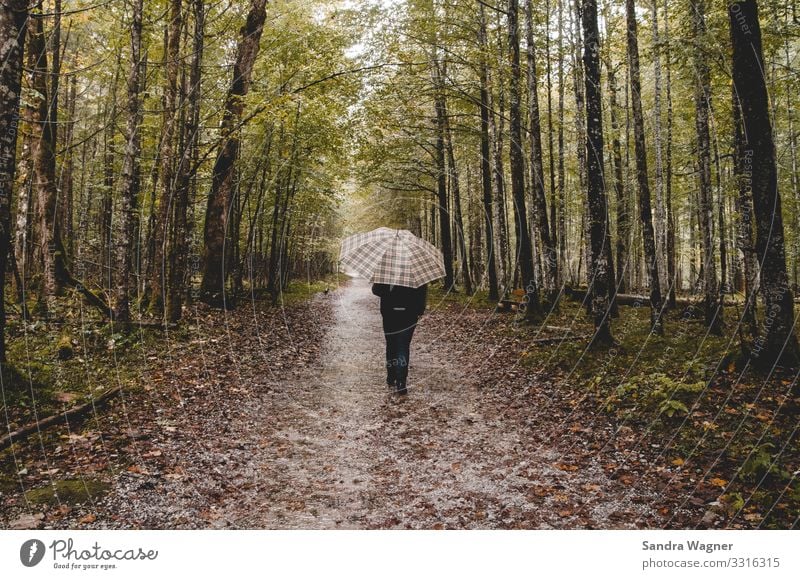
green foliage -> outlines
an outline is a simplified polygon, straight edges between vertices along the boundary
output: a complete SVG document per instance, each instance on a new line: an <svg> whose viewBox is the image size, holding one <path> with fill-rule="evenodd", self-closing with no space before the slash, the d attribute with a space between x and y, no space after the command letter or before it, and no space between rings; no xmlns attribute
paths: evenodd
<svg viewBox="0 0 800 579"><path fill-rule="evenodd" d="M697 394L705 388L705 382L686 383L672 378L660 372L652 374L639 374L617 386L614 397L609 400L606 405L608 411L617 406L630 406L646 412L655 412L659 415L663 415L669 418L688 414L689 410L688 405L693 402Z"/></svg>
<svg viewBox="0 0 800 579"><path fill-rule="evenodd" d="M755 447L751 448L749 455L741 467L740 478L745 481L758 483L763 479L770 479L780 481L786 481L791 478L791 474L781 467L778 454L775 449L775 445L768 442Z"/></svg>

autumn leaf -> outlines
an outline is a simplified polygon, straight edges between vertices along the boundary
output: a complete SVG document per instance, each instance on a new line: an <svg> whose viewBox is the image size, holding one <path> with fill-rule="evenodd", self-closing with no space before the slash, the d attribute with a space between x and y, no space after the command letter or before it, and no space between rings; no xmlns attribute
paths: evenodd
<svg viewBox="0 0 800 579"><path fill-rule="evenodd" d="M560 463L559 463L554 466L560 470L568 472L573 472L579 470L579 467L576 465L571 465Z"/></svg>

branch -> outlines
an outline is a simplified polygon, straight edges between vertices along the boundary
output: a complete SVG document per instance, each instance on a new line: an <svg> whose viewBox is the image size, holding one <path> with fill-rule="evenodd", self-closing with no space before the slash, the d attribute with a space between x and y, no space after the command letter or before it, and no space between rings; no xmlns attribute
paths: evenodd
<svg viewBox="0 0 800 579"><path fill-rule="evenodd" d="M32 434L45 429L51 426L59 424L82 417L88 411L106 403L111 398L117 395L122 391L119 386L107 391L98 397L86 403L73 408L67 411L53 415L33 423L29 424L10 433L0 439L0 450L4 449L10 446L15 442L23 440Z"/></svg>

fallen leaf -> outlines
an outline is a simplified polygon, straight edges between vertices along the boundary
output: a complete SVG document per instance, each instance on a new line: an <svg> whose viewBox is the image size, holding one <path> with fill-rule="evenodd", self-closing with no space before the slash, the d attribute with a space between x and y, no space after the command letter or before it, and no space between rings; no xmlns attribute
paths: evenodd
<svg viewBox="0 0 800 579"><path fill-rule="evenodd" d="M571 465L560 463L559 463L554 466L560 470L568 472L573 472L579 470L579 467L576 465Z"/></svg>
<svg viewBox="0 0 800 579"><path fill-rule="evenodd" d="M94 522L96 519L96 515L92 514L88 514L80 518L78 522L81 524L88 524Z"/></svg>
<svg viewBox="0 0 800 579"><path fill-rule="evenodd" d="M9 528L13 530L31 529L38 528L44 518L44 513L37 513L35 514L26 514L21 516L10 523Z"/></svg>
<svg viewBox="0 0 800 579"><path fill-rule="evenodd" d="M722 487L722 488L726 487L728 483L726 480L719 478L713 478L709 480L709 483L714 486Z"/></svg>

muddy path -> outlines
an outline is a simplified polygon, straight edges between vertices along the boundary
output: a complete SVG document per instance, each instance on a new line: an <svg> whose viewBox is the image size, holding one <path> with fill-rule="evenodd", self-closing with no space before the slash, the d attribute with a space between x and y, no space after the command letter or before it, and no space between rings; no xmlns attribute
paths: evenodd
<svg viewBox="0 0 800 579"><path fill-rule="evenodd" d="M278 319L256 309L228 315L221 326L198 322L194 339L185 346L175 346L145 378L153 385L144 399L129 398L125 407L117 406L105 430L106 444L73 449L73 456L105 453L98 474L112 484L109 493L75 508L61 506L37 520L37 526L96 528L607 528L661 527L667 513L656 512L661 500L653 488L633 488L607 476L609 454L592 452L598 445L569 419L570 407L549 405L547 412L539 412L551 395L546 381L520 373L512 364L491 365L505 347L491 336L492 313L464 315L457 307L432 304L418 326L412 344L408 397L398 397L385 385L384 346L378 302L365 281L355 279L329 293L316 295L309 304ZM12 498L3 512L10 519L37 509ZM592 437L610 436L610 425L595 424ZM79 477L88 472L78 459L73 470ZM111 449L113 433L124 440ZM125 453L133 458L133 464L120 462Z"/></svg>

